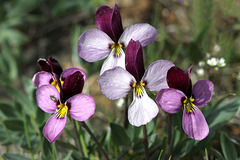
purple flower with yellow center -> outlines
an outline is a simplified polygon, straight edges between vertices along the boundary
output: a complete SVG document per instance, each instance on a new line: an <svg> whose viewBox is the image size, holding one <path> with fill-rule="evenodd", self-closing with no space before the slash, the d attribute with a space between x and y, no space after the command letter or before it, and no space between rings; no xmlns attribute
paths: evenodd
<svg viewBox="0 0 240 160"><path fill-rule="evenodd" d="M128 112L128 119L130 123L135 126L139 126L144 125L151 121L158 113L159 110L157 104L147 94L145 88L149 89L151 91L159 91L160 89L168 87L166 80L167 71L173 66L173 63L165 60L159 60L151 64L145 72L143 61L143 54L141 45L139 41L135 41L131 40L128 45L126 49L126 70L120 67L116 67L112 69L106 71L99 77L98 82L101 90L104 95L110 99L113 100L121 98L125 96L133 89L133 101L129 107Z"/></svg>
<svg viewBox="0 0 240 160"><path fill-rule="evenodd" d="M190 77L192 66L188 70L188 74L181 69L177 67L172 67L167 74L167 81L169 88L160 90L156 97L156 101L160 108L166 112L171 113L176 113L180 111L183 105L184 106L182 125L184 130L188 136L195 140L202 140L207 136L209 132L209 128L207 123L202 113L199 108L206 106L210 102L214 88L214 86L212 82L208 80L200 80L192 87L192 83Z"/></svg>
<svg viewBox="0 0 240 160"><path fill-rule="evenodd" d="M93 98L89 95L81 94L84 84L86 77L86 73L80 69L75 67L71 67L63 71L59 77L55 74L51 68L51 70L39 72L34 75L33 82L36 87L37 87L36 96L37 105L45 112L54 114L49 118L43 129L43 133L50 143L52 143L56 141L62 133L66 123L68 111L70 115L73 119L80 121L85 121L89 119L93 115L95 111L95 103ZM43 70L46 70L41 66L42 62L40 65ZM55 81L53 85L52 81Z"/></svg>
<svg viewBox="0 0 240 160"><path fill-rule="evenodd" d="M125 69L125 55L123 50L128 44L131 39L135 40L140 42L143 47L153 42L157 36L157 32L155 28L148 24L136 24L131 26L127 28L123 31L121 16L117 4L115 4L114 10L108 6L101 6L96 12L96 23L99 29L92 29L88 30L81 35L78 41L78 52L81 58L89 62L93 62L98 61L107 57L108 57L104 62L100 72L100 74L109 69L119 66Z"/></svg>

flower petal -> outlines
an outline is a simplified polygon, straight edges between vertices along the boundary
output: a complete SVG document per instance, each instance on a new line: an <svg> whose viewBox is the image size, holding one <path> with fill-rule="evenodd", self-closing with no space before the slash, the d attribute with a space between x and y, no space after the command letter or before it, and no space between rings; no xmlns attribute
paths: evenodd
<svg viewBox="0 0 240 160"><path fill-rule="evenodd" d="M113 9L111 7L107 6L101 6L101 8L100 6L96 12L96 23L99 29L106 33L110 38L111 36L111 39L115 41L115 38L114 33L113 33L111 24L112 20Z"/></svg>
<svg viewBox="0 0 240 160"><path fill-rule="evenodd" d="M70 107L69 112L72 118L79 121L85 121L89 119L95 112L95 103L94 98L88 95L82 94L78 94L72 97L67 100L67 106L69 106Z"/></svg>
<svg viewBox="0 0 240 160"><path fill-rule="evenodd" d="M96 29L92 29L83 33L78 40L78 53L80 57L89 62L94 62L102 59L108 56L111 50L110 47L113 43L113 42L109 36L107 34L100 30Z"/></svg>
<svg viewBox="0 0 240 160"><path fill-rule="evenodd" d="M159 90L164 88L168 88L167 79L167 73L170 68L175 65L171 62L166 60L158 60L151 64L145 72L145 73L142 79L143 82L146 82L146 88L147 88L151 91L159 91Z"/></svg>
<svg viewBox="0 0 240 160"><path fill-rule="evenodd" d="M43 58L40 58L38 61L39 64L42 70L43 71L56 73L58 76L59 78L63 70L62 69L62 68L56 59L52 57L49 57L47 60Z"/></svg>
<svg viewBox="0 0 240 160"><path fill-rule="evenodd" d="M128 119L131 125L135 126L139 126L144 125L151 121L154 117L156 117L159 111L157 104L148 96L144 88L143 89L143 93L141 97L137 96L136 93L137 92L134 92L133 97L133 101L129 107L128 112Z"/></svg>
<svg viewBox="0 0 240 160"><path fill-rule="evenodd" d="M131 83L135 82L135 80L133 76L128 72L124 69L120 67L115 67L115 68L105 71L98 79L98 84L99 82L100 89L105 96L112 100L118 99L123 97L126 96L131 89Z"/></svg>
<svg viewBox="0 0 240 160"><path fill-rule="evenodd" d="M64 80L65 80L65 78L74 73L78 71L83 75L84 81L86 80L86 74L82 69L75 67L71 67L67 69L66 69L62 72L61 79Z"/></svg>
<svg viewBox="0 0 240 160"><path fill-rule="evenodd" d="M143 24L136 24L129 27L124 30L126 31L124 31L119 39L120 44L121 43L126 47L131 39L133 39L135 41L139 41L141 43L142 47L144 47L149 44L150 44L156 39L157 33L156 29L150 25L145 23Z"/></svg>
<svg viewBox="0 0 240 160"><path fill-rule="evenodd" d="M209 132L209 128L204 116L203 115L201 111L195 105L194 111L190 113L186 113L188 112L184 109L182 125L184 130L188 136L195 140L201 140L205 138L208 134Z"/></svg>
<svg viewBox="0 0 240 160"><path fill-rule="evenodd" d="M68 98L69 98L77 94L81 93L84 85L84 81L85 82L82 74L80 74L82 73L78 71L76 72L75 72L67 77L66 78L64 81L62 89L63 93L63 98L65 102Z"/></svg>
<svg viewBox="0 0 240 160"><path fill-rule="evenodd" d="M42 71L43 72L39 72L34 75L32 79L34 86L37 88L41 87L42 85L46 85L50 84L50 83L52 79L52 74L48 72Z"/></svg>
<svg viewBox="0 0 240 160"><path fill-rule="evenodd" d="M174 88L182 91L187 97L191 97L192 92L191 79L190 79L188 74L184 71L178 67L175 66L173 67L168 70L167 77L167 81L169 88Z"/></svg>
<svg viewBox="0 0 240 160"><path fill-rule="evenodd" d="M101 69L100 74L100 75L106 71L107 70L112 69L116 67L120 67L125 69L125 54L123 50L121 48L120 53L118 56L115 56L115 47L111 52L107 59L104 62Z"/></svg>
<svg viewBox="0 0 240 160"><path fill-rule="evenodd" d="M50 143L54 143L60 136L62 133L66 123L67 117L66 115L64 118L57 118L57 116L55 112L49 119L45 125L43 129L43 134L47 139Z"/></svg>
<svg viewBox="0 0 240 160"><path fill-rule="evenodd" d="M164 111L170 113L175 113L179 112L183 104L182 105L182 100L185 96L186 98L185 94L181 91L176 89L171 88L167 88L169 89L161 89L158 93L156 97L156 101L159 107Z"/></svg>
<svg viewBox="0 0 240 160"><path fill-rule="evenodd" d="M193 86L193 90L194 100L195 98L194 104L198 107L203 107L207 105L211 100L214 88L214 84L211 81L207 80L200 80Z"/></svg>
<svg viewBox="0 0 240 160"><path fill-rule="evenodd" d="M141 45L139 41L135 41L131 40L128 45L126 49L126 55L125 59L126 65L126 70L134 76L137 81L140 81L145 72L143 58L143 54Z"/></svg>
<svg viewBox="0 0 240 160"><path fill-rule="evenodd" d="M56 111L57 107L57 102L59 102L60 98L59 92L58 91L54 86L49 84L50 85L44 85L37 89L36 94L36 101L38 106L45 112L50 113L54 113Z"/></svg>
<svg viewBox="0 0 240 160"><path fill-rule="evenodd" d="M122 23L120 12L116 3L112 14L111 23L112 30L114 35L114 39L112 39L116 42L117 42L123 32L123 28Z"/></svg>

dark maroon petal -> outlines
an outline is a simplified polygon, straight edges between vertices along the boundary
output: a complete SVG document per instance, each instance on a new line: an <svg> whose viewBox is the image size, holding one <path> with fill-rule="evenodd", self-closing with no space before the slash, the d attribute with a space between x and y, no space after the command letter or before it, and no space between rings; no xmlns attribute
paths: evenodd
<svg viewBox="0 0 240 160"><path fill-rule="evenodd" d="M78 72L75 72L69 76L64 80L63 87L63 96L64 102L69 98L73 96L74 95L81 93L84 85L84 76L80 73L82 72L76 71Z"/></svg>
<svg viewBox="0 0 240 160"><path fill-rule="evenodd" d="M138 81L140 81L145 71L144 67L143 58L143 54L141 45L139 41L135 41L131 40L128 45L126 49L125 64L126 62L126 70L132 74L136 79Z"/></svg>
<svg viewBox="0 0 240 160"><path fill-rule="evenodd" d="M116 42L118 41L120 37L123 32L123 28L122 23L120 12L118 8L117 4L115 4L114 11L113 9L111 23L112 31L114 35L114 38L116 39L112 39Z"/></svg>
<svg viewBox="0 0 240 160"><path fill-rule="evenodd" d="M109 37L116 42L115 40L116 40L112 30L111 24L113 9L108 6L101 6L96 12L96 23L99 29L106 33Z"/></svg>
<svg viewBox="0 0 240 160"><path fill-rule="evenodd" d="M59 78L63 70L59 63L58 62L55 58L49 57L48 60L48 62L52 70L52 72L56 73L58 76Z"/></svg>
<svg viewBox="0 0 240 160"><path fill-rule="evenodd" d="M43 71L50 72L51 74L52 70L51 67L46 59L42 58L41 58L37 61L40 66L41 70Z"/></svg>
<svg viewBox="0 0 240 160"><path fill-rule="evenodd" d="M186 72L185 72L181 69L177 67L173 66L175 67L173 67L168 70L167 77L167 81L169 88L174 88L182 91L187 97L191 97L191 92L192 88L191 84L191 80Z"/></svg>

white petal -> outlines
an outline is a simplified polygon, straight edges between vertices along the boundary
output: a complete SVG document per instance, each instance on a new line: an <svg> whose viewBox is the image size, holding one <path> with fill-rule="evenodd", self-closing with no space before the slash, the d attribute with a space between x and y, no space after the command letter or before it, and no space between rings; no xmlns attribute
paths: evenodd
<svg viewBox="0 0 240 160"><path fill-rule="evenodd" d="M170 68L174 66L175 65L171 62L166 60L159 60L151 64L145 72L145 73L142 79L143 82L147 82L146 88L147 88L151 91L159 91L159 90L164 88L168 88L167 79L167 73Z"/></svg>
<svg viewBox="0 0 240 160"><path fill-rule="evenodd" d="M115 56L115 49L113 49L108 57L104 62L101 69L100 74L100 75L105 71L111 69L112 69L118 66L123 68L124 70L125 68L125 54L123 50L121 48L120 54L119 56Z"/></svg>
<svg viewBox="0 0 240 160"><path fill-rule="evenodd" d="M158 107L154 100L151 99L147 94L144 88L143 89L143 95L140 97L138 97L134 90L133 97L133 101L130 106L128 110L128 118L131 125L135 126L139 126L144 125L151 121L154 117L156 117L159 111Z"/></svg>

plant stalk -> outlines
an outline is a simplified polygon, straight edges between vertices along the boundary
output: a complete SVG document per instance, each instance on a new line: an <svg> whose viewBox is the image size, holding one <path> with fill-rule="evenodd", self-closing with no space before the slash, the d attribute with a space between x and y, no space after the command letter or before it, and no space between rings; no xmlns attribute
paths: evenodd
<svg viewBox="0 0 240 160"><path fill-rule="evenodd" d="M82 156L84 156L84 154L82 150L81 144L79 136L79 133L77 129L75 120L73 118L72 120L74 129L76 136L77 144L79 151Z"/></svg>
<svg viewBox="0 0 240 160"><path fill-rule="evenodd" d="M144 141L143 139L143 141L145 152L145 160L149 160L149 154L148 143L147 130L146 125L143 125L142 129L143 128Z"/></svg>
<svg viewBox="0 0 240 160"><path fill-rule="evenodd" d="M171 140L172 136L172 119L171 114L168 114L168 138L166 152L166 158L164 159L168 159L170 155Z"/></svg>

